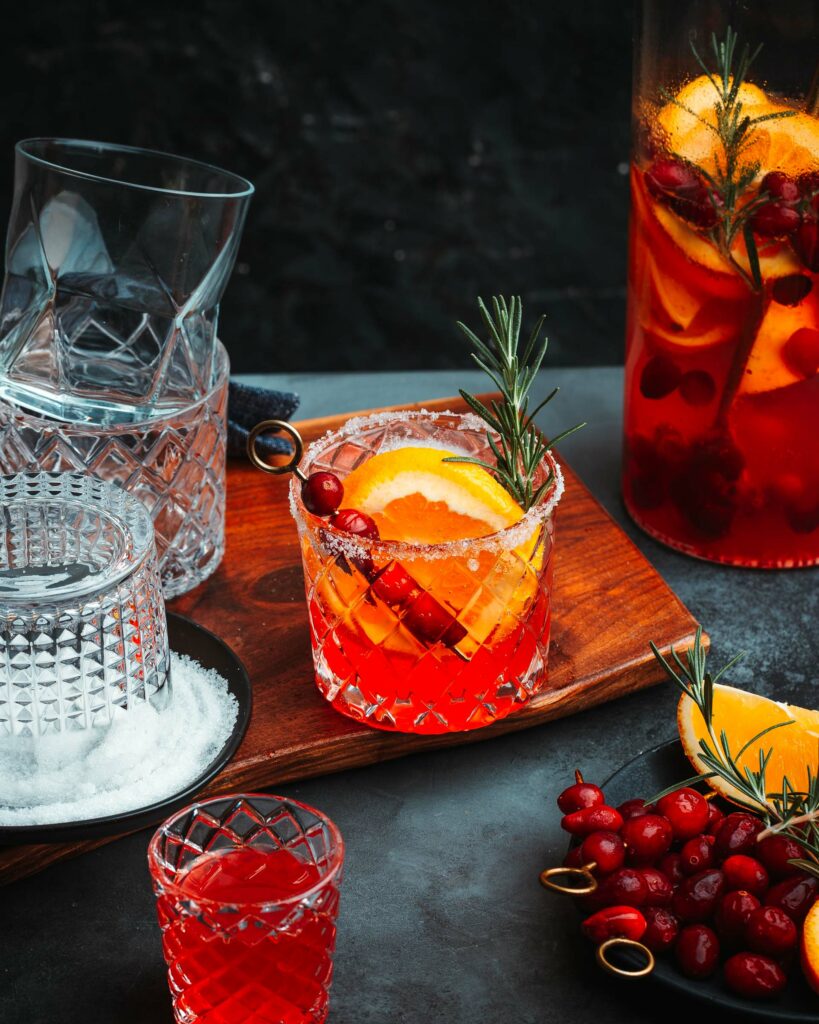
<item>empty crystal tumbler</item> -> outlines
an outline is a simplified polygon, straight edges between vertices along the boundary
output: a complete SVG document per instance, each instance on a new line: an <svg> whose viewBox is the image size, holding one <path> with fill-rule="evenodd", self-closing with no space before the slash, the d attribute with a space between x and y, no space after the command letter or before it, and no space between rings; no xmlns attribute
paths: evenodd
<svg viewBox="0 0 819 1024"><path fill-rule="evenodd" d="M37 415L0 398L0 472L72 471L89 472L119 485L141 500L152 515L161 576L166 599L185 593L210 575L218 566L224 550L226 431L229 366L225 348L217 341L215 381L208 394L174 414L138 422L103 425L85 422L65 422Z"/></svg>
<svg viewBox="0 0 819 1024"><path fill-rule="evenodd" d="M16 146L14 199L6 242L6 273L0 306L0 396L43 415L110 425L178 414L211 393L220 371L216 337L219 302L232 269L253 186L243 178L204 163L154 151L69 139L28 139Z"/></svg>
<svg viewBox="0 0 819 1024"><path fill-rule="evenodd" d="M159 577L150 517L141 503L121 489L87 474L43 472L0 477L0 739L27 737L36 738L109 726L116 715L149 701L161 709L170 697L170 666L165 609Z"/></svg>
<svg viewBox="0 0 819 1024"><path fill-rule="evenodd" d="M321 1024L327 1017L344 850L339 830L326 816L306 805L277 796L252 794L223 796L190 806L165 822L150 841L148 856L176 1021L180 1024Z"/></svg>

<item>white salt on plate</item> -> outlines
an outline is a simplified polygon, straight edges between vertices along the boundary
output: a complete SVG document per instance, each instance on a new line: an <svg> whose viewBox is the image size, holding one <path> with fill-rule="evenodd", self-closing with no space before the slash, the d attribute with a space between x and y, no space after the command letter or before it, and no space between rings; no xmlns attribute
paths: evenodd
<svg viewBox="0 0 819 1024"><path fill-rule="evenodd" d="M18 743L0 742L0 826L29 826L80 821L135 811L176 795L199 777L229 738L238 716L238 702L223 677L188 657L173 653L171 662L172 702L160 713L147 703L116 718L109 729L45 737L25 752ZM34 758L38 769L32 772Z"/></svg>

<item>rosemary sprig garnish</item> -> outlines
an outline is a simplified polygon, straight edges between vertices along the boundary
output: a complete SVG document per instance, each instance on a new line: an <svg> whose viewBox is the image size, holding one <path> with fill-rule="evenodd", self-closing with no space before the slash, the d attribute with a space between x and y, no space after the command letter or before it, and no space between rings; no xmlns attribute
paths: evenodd
<svg viewBox="0 0 819 1024"><path fill-rule="evenodd" d="M491 429L487 434L488 443L497 462L493 464L468 456L454 456L444 461L478 464L492 473L525 511L535 505L552 484L554 475L550 468L545 480L535 487L536 475L546 453L560 441L586 424L582 422L547 441L534 424L535 416L559 393L557 387L529 413L529 393L547 351L548 339L538 340L546 316L541 316L533 328L523 352L519 355L519 343L522 320L522 298L514 296L508 301L503 296L493 297L491 313L480 297L477 304L489 337L486 343L461 321L456 324L476 349L472 354L473 360L492 380L501 395L500 401L492 400L488 407L472 394L460 389L462 398Z"/></svg>
<svg viewBox="0 0 819 1024"><path fill-rule="evenodd" d="M698 626L693 646L686 654L686 662L671 648L672 665L652 642L650 646L659 663L684 694L694 702L702 717L708 732L708 739L701 739L698 755L708 772L672 787L669 791L702 778L720 777L738 792L737 801L762 817L768 826L757 838L776 833L782 833L794 839L805 850L805 859L791 862L819 877L819 777L808 764L807 789L798 791L785 775L781 790L769 791L766 782L766 770L774 749L759 750L757 769L739 763L744 753L769 732L794 724L791 719L767 727L745 742L737 751L733 751L726 731L722 729L717 736L713 721L714 684L744 656L744 652L737 655L713 676L706 669L706 651L702 643L702 629Z"/></svg>
<svg viewBox="0 0 819 1024"><path fill-rule="evenodd" d="M692 40L690 45L694 58L714 88L716 95L713 123L666 91L662 97L685 111L717 136L722 146L722 158L715 156L714 173L676 153L675 157L695 169L711 187L717 218L715 226L708 234L723 256L755 291L762 291L762 285L757 248L752 232L746 229L748 220L759 206L770 200L765 193L747 202L743 196L760 172L760 162L742 159L757 140L757 127L764 122L791 116L797 112L790 110L773 112L752 117L745 113L739 93L753 63L762 49L762 43L753 50L746 43L737 57L738 36L729 25L722 42L712 33L711 44L715 68L710 68ZM750 273L736 261L732 247L739 232L743 234L747 252Z"/></svg>

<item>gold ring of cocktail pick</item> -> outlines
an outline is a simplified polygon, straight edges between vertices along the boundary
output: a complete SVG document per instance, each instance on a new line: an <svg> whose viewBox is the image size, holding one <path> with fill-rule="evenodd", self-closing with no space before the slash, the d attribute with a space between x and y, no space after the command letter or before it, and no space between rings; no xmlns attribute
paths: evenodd
<svg viewBox="0 0 819 1024"><path fill-rule="evenodd" d="M248 436L246 448L249 459L254 466L264 472L275 475L279 475L292 472L303 484L307 478L299 467L304 448L304 442L298 430L286 421L274 419L262 421L252 428ZM257 448L257 441L260 435L286 433L293 442L293 452L287 462L276 465L269 463L262 457Z"/></svg>
<svg viewBox="0 0 819 1024"><path fill-rule="evenodd" d="M643 942L623 937L612 937L601 943L596 950L596 959L599 965L610 973L619 977L634 979L645 977L651 974L657 962L653 953ZM541 872L539 878L543 886L556 892L577 897L590 894L597 890L598 882L593 873L598 864L594 860L578 867L563 865L548 868ZM634 968L626 968L617 965L608 957L613 951L632 949L640 953L644 960L643 964ZM583 779L581 772L576 772L576 782L581 783Z"/></svg>

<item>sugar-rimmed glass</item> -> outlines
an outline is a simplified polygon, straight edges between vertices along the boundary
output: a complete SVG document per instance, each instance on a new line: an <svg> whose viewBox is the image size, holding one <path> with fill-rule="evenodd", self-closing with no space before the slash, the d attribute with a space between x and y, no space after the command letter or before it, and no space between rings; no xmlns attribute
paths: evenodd
<svg viewBox="0 0 819 1024"><path fill-rule="evenodd" d="M157 831L149 844L148 861L154 891L177 1024L240 1024L266 1020L292 1024L320 1024L327 1015L344 853L342 836L332 821L314 808L286 798L263 794L234 794L194 804L170 818Z"/></svg>
<svg viewBox="0 0 819 1024"><path fill-rule="evenodd" d="M428 734L475 729L502 718L524 705L545 684L549 639L555 508L564 488L560 469L549 454L539 469L536 485L553 473L554 484L517 524L484 537L431 544L368 540L343 533L305 509L295 477L290 490L291 507L300 535L316 681L319 689L338 711L372 726L392 730ZM327 470L342 478L378 452L409 445L442 448L492 461L484 423L475 416L419 411L376 415L352 419L339 430L316 441L307 449L300 468L306 474ZM385 588L372 583L374 571L386 579L403 571L418 587L411 603L385 600ZM429 606L433 607L433 626L427 629Z"/></svg>
<svg viewBox="0 0 819 1024"><path fill-rule="evenodd" d="M170 696L170 660L165 612L150 517L140 502L119 488L87 474L43 472L0 477L0 740L33 739L109 726L115 715L147 701L161 708Z"/></svg>

